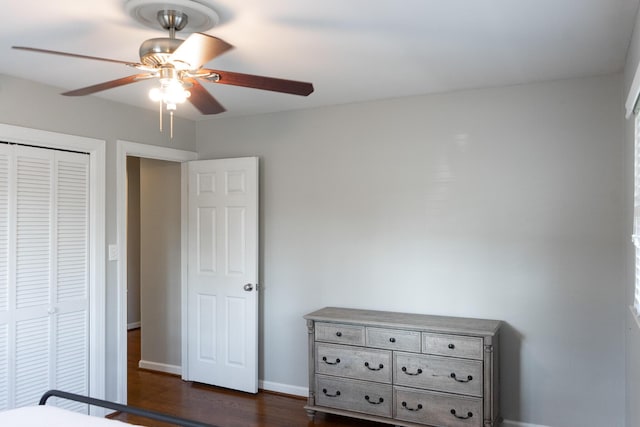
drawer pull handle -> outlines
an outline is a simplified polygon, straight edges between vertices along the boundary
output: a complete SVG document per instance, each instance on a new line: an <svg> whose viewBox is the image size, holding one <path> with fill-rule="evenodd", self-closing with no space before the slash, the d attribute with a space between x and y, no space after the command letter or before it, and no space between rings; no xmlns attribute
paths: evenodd
<svg viewBox="0 0 640 427"><path fill-rule="evenodd" d="M396 341L397 340L393 337L389 338L389 340L391 343L395 343Z"/></svg>
<svg viewBox="0 0 640 427"><path fill-rule="evenodd" d="M336 358L335 362L330 362L328 361L326 356L323 356L322 359L326 364L332 365L336 365L340 363L340 359L338 358Z"/></svg>
<svg viewBox="0 0 640 427"><path fill-rule="evenodd" d="M452 378L456 381L462 383L467 383L474 379L473 378L471 375L468 375L466 379L458 379L455 373L451 373L450 376Z"/></svg>
<svg viewBox="0 0 640 427"><path fill-rule="evenodd" d="M378 371L384 368L384 366L383 364L379 364L378 368L372 367L369 364L369 362L365 362L364 365L366 367L370 370L374 371Z"/></svg>
<svg viewBox="0 0 640 427"><path fill-rule="evenodd" d="M407 406L407 402L403 401L402 403L402 407L407 410L416 412L417 411L421 410L423 408L422 404L418 404L416 408L411 408Z"/></svg>
<svg viewBox="0 0 640 427"><path fill-rule="evenodd" d="M473 415L473 413L468 411L467 416L461 416L456 414L456 410L455 409L451 409L450 413L456 417L456 418L461 419L467 419L472 417Z"/></svg>
<svg viewBox="0 0 640 427"><path fill-rule="evenodd" d="M384 399L381 397L379 398L377 402L373 401L371 401L369 396L367 395L365 395L365 400L369 403L374 405L378 405L384 402Z"/></svg>
<svg viewBox="0 0 640 427"><path fill-rule="evenodd" d="M422 369L418 368L416 372L415 373L407 372L407 368L403 366L401 370L406 374L409 375L413 376L420 375L422 373Z"/></svg>
<svg viewBox="0 0 640 427"><path fill-rule="evenodd" d="M448 348L451 349L455 349L455 345L451 343L452 344L448 344Z"/></svg>
<svg viewBox="0 0 640 427"><path fill-rule="evenodd" d="M342 335L343 334L339 331L335 333L337 334L336 335L337 337L341 337Z"/></svg>
<svg viewBox="0 0 640 427"><path fill-rule="evenodd" d="M328 393L326 388L323 388L323 393L328 397L337 397L341 395L341 393L338 389L335 394L330 394Z"/></svg>

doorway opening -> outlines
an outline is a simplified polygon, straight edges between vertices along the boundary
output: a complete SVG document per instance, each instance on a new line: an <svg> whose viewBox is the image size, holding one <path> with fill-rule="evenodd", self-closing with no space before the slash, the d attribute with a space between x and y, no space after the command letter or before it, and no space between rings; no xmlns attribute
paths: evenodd
<svg viewBox="0 0 640 427"><path fill-rule="evenodd" d="M127 168L128 158L136 157L150 175L145 178L140 174L140 188L147 187L143 179L156 181L160 179L161 185L168 185L166 180L170 180L174 192L178 193L178 202L164 200L154 181L154 191L146 193L144 189L140 190L140 238L140 249L139 264L132 266L131 273L134 277L138 268L140 277L140 325L144 329L146 311L151 322L163 308L167 309L169 303L178 310L157 325L149 323L168 334L172 329L172 340L180 343L184 326L183 315L180 311L185 273L185 243L178 238L183 235L186 215L183 208L186 182L183 178L184 170L179 163L197 159L197 153L123 141L117 141L117 225L119 260L118 272L117 377L117 400L121 403L127 403L128 363L128 350L127 337L129 324L135 325L135 320L129 322L129 311L128 290L130 270L129 266L128 209L128 175ZM148 235L158 228L166 218L161 217L169 211L174 220L171 230L161 230L177 233L177 239L171 234L156 233L156 237L181 242L176 245L160 247L158 251L146 251L144 234ZM182 343L172 347L169 363L158 363L151 360L149 364L141 363L142 367L179 374L182 362ZM159 301L152 288L145 290L144 281L157 281L156 272L168 264L171 271L163 281L166 291ZM158 332L153 330L143 335L141 359L145 359L145 335L149 335L150 340L148 345L150 354L158 351L154 346L159 346L165 350L167 346L165 336L158 337ZM144 215L145 211L155 206L158 215ZM169 176L161 178L166 169L173 170ZM171 210L164 203L171 203ZM150 200L142 194L150 195ZM167 271L163 270L162 274L167 275ZM148 232L143 230L149 226ZM128 161L135 164L136 160ZM148 252L152 258L147 257ZM145 207L141 206L150 203Z"/></svg>
<svg viewBox="0 0 640 427"><path fill-rule="evenodd" d="M140 346L140 359L137 367L174 374L181 375L181 318L181 261L180 208L181 172L180 163L161 160L127 156L127 327L129 331L139 328Z"/></svg>

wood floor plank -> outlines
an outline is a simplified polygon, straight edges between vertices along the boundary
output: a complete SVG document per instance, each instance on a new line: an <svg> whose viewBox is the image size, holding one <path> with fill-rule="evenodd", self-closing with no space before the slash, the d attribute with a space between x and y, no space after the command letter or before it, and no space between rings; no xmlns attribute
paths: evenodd
<svg viewBox="0 0 640 427"><path fill-rule="evenodd" d="M388 425L327 414L318 413L312 422L308 417L304 409L306 399L293 396L261 391L255 395L196 383L183 381L177 376L139 369L137 365L140 358L140 329L130 331L128 335L128 403L134 406L166 413L222 427L384 427ZM112 418L123 421L153 427L164 427L170 424L151 421L140 417L124 414L120 414Z"/></svg>

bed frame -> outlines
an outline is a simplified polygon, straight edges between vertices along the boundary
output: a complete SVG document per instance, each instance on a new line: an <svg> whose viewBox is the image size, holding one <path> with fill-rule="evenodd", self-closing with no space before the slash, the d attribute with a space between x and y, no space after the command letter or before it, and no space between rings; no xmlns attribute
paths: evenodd
<svg viewBox="0 0 640 427"><path fill-rule="evenodd" d="M140 408L85 396L57 390L49 390L43 394L38 405L45 405L47 401L50 397L56 397L83 403L108 409L140 416L150 419L173 424L185 427L217 427L217 426L200 422Z"/></svg>

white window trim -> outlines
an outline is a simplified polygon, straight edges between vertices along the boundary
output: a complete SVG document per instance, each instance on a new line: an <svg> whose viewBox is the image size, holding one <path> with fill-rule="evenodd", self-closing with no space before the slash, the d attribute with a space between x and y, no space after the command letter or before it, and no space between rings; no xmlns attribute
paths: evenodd
<svg viewBox="0 0 640 427"><path fill-rule="evenodd" d="M634 126L634 199L633 230L631 238L634 248L634 288L633 303L632 307L637 318L640 314L640 115L636 114Z"/></svg>
<svg viewBox="0 0 640 427"><path fill-rule="evenodd" d="M626 113L625 116L627 119L637 112L635 110L638 103L638 99L640 95L640 65L636 70L631 86L628 93L627 99L625 103L625 109Z"/></svg>

